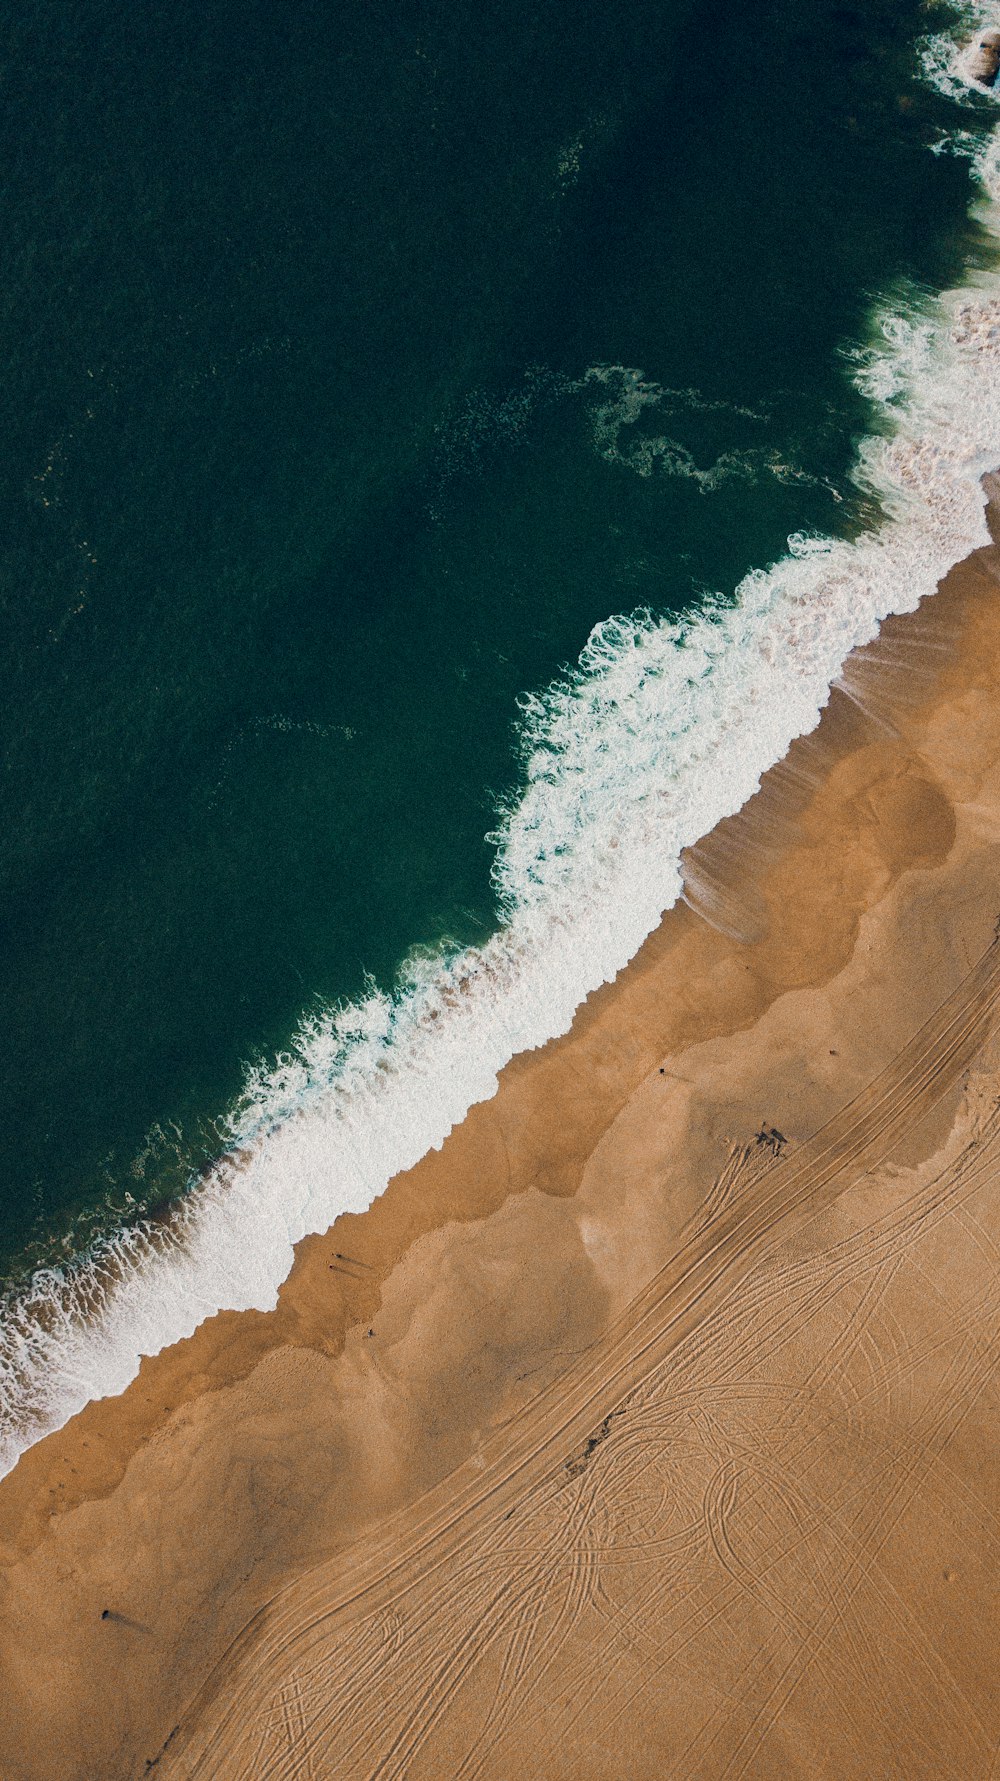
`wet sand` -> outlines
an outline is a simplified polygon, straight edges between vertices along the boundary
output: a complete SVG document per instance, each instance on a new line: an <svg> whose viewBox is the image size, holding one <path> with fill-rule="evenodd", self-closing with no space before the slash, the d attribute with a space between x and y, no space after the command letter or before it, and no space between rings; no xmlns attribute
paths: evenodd
<svg viewBox="0 0 1000 1781"><path fill-rule="evenodd" d="M497 1094L368 1211L303 1244L275 1314L223 1315L149 1363L123 1397L92 1406L30 1452L0 1488L0 1772L6 1781L119 1781L134 1775L225 1777L591 1778L990 1777L1000 1738L997 1361L1000 1350L1000 945L1000 553L990 548L956 569L936 597L853 658L815 736L796 744L746 811L697 848L688 863L691 904L672 911L617 982L590 998L566 1037L509 1065Z"/></svg>

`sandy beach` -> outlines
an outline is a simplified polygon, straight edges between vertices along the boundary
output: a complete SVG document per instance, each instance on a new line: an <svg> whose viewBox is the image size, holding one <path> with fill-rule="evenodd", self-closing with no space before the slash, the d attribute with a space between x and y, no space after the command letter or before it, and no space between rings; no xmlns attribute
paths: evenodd
<svg viewBox="0 0 1000 1781"><path fill-rule="evenodd" d="M748 807L692 852L688 892L617 981L588 999L567 1036L509 1064L496 1095L369 1209L302 1244L276 1313L220 1314L144 1367L124 1396L94 1404L25 1456L0 1487L0 1769L5 1781L125 1781L125 1777L539 1779L991 1777L1000 1735L996 1376L1000 1331L1000 1097L997 1086L1000 967L1000 552L991 546L957 568L933 598L852 658L815 734L795 744Z"/></svg>

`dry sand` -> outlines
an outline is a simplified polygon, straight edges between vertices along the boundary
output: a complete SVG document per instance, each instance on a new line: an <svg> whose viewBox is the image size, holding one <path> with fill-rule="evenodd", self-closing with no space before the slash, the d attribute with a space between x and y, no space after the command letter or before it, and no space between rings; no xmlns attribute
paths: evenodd
<svg viewBox="0 0 1000 1781"><path fill-rule="evenodd" d="M682 1777L978 1780L993 1776L1000 1728L998 1351L1000 1347L1000 945L1000 556L989 549L962 565L916 616L891 621L847 673L869 716L837 692L816 735L796 745L745 813L716 832L689 863L693 898L734 931L728 937L679 905L615 984L589 999L567 1037L508 1066L497 1094L367 1212L304 1244L274 1315L223 1315L151 1362L123 1397L92 1406L26 1456L0 1488L0 1773L5 1781L121 1781L137 1775L231 1779L646 1781Z"/></svg>

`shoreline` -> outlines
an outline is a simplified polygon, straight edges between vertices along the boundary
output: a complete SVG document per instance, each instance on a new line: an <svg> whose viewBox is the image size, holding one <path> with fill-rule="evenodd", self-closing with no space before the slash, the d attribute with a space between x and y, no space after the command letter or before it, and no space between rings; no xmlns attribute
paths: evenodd
<svg viewBox="0 0 1000 1781"><path fill-rule="evenodd" d="M887 436L874 432L859 443L855 478L880 498L883 522L854 539L791 537L782 559L743 578L732 599L673 623L642 611L595 626L576 666L523 704L520 742L525 783L490 840L503 922L483 946L412 963L394 991L307 1020L270 1070L251 1072L226 1122L232 1147L163 1222L140 1218L65 1271L42 1271L7 1302L0 1337L0 1472L93 1401L123 1394L147 1357L167 1351L216 1315L275 1312L301 1242L372 1206L393 1179L439 1147L475 1107L491 1101L511 1059L532 1053L570 1030L581 1005L617 980L680 897L735 941L753 943L763 932L759 910L726 885L761 867L805 795L780 773L760 804L760 782L785 760L792 740L812 735L838 683L848 703L878 717L882 653L866 658L864 687L844 679L845 658L877 637L887 614L911 613L946 571L987 539L983 467L1000 457L1000 273L941 296L929 340L905 317L866 362L865 379L881 368ZM762 833L779 782L784 794L775 834ZM994 186L985 149L976 170L987 194ZM918 336L924 370L917 376L907 357Z"/></svg>
<svg viewBox="0 0 1000 1781"><path fill-rule="evenodd" d="M252 1614L301 1572L378 1543L396 1516L491 1451L497 1432L549 1394L621 1319L742 1171L795 1152L882 1072L989 946L1000 912L1000 720L990 694L1000 672L1000 553L992 544L961 564L915 613L885 621L875 643L854 652L817 728L766 774L759 794L684 858L691 901L710 898L715 928L678 903L616 979L586 999L569 1033L507 1064L494 1099L476 1105L440 1148L394 1179L370 1208L301 1243L275 1312L218 1312L190 1338L146 1361L123 1395L95 1402L28 1451L0 1487L1 1600L12 1643L2 1660L14 1719L3 1759L12 1781L34 1776L41 1742L52 1774L121 1777L153 1759L209 1670ZM894 1142L894 1168L916 1168L958 1128L964 1091L958 1079Z"/></svg>

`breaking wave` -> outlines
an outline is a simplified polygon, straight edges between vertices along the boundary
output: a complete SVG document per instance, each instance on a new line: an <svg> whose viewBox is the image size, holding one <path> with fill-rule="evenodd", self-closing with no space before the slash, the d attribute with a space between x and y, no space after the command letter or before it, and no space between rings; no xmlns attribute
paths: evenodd
<svg viewBox="0 0 1000 1781"><path fill-rule="evenodd" d="M121 1391L136 1374L140 1359L185 1336L216 1309L272 1308L298 1239L370 1204L394 1175L439 1144L473 1104L491 1096L506 1061L566 1030L584 997L622 968L682 891L680 854L743 804L796 737L813 729L849 651L872 638L885 615L913 609L954 563L987 540L981 478L1000 463L1000 278L981 274L960 292L875 315L870 346L854 354L854 376L882 413L885 430L860 448L855 478L878 498L884 520L856 542L793 536L786 557L688 619L668 622L648 612L610 618L595 628L575 671L521 703L522 794L498 815L494 876L502 914L499 930L482 948L412 958L395 990L306 1020L286 1056L251 1073L228 1123L229 1150L161 1224L150 1220L103 1242L73 1266L43 1271L4 1307L0 1336L0 1471L91 1399ZM1000 239L1000 134L975 138L962 127L951 146L975 157L986 225ZM926 47L926 70L942 89L967 98L953 40L935 39ZM641 406L651 392L613 367L619 409L601 422L620 426L622 394Z"/></svg>

